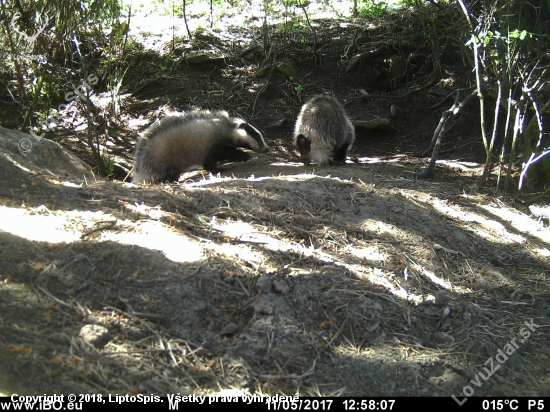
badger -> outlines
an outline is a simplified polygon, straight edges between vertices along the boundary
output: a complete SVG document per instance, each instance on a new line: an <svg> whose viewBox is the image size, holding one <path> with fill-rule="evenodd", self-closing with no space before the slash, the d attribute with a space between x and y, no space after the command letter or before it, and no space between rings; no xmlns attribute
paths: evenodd
<svg viewBox="0 0 550 412"><path fill-rule="evenodd" d="M262 153L270 151L260 131L243 120L238 118L231 118L226 111L199 111L180 116L172 116L161 119L146 130L136 143L134 166L132 173L132 182L163 182L169 180L174 181L183 173L201 166L205 169L211 171L216 171L218 162L225 161L245 161L250 159L250 155L237 148L247 148Z"/></svg>
<svg viewBox="0 0 550 412"><path fill-rule="evenodd" d="M302 162L307 165L312 161L324 166L332 160L338 162L345 162L349 150L355 140L355 130L343 107L334 97L327 95L317 95L306 102L303 106L295 124L294 135L294 143L299 150Z"/></svg>

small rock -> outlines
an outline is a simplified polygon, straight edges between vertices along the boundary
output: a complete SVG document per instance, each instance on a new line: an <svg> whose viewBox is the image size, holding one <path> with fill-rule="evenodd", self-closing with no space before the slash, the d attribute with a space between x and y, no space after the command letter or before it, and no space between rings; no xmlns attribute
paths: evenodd
<svg viewBox="0 0 550 412"><path fill-rule="evenodd" d="M279 64L278 63L277 68L283 75L287 77L291 80L293 80L297 77L298 73L295 67L291 64L286 62L283 62Z"/></svg>
<svg viewBox="0 0 550 412"><path fill-rule="evenodd" d="M271 315L273 313L274 309L273 304L270 300L265 297L263 297L254 305L254 309L256 313L261 314Z"/></svg>
<svg viewBox="0 0 550 412"><path fill-rule="evenodd" d="M221 355L225 352L225 348L221 345L215 342L210 341L206 341L196 350L196 354L199 356L211 357L219 355Z"/></svg>
<svg viewBox="0 0 550 412"><path fill-rule="evenodd" d="M368 327L367 326L367 331L371 333L379 329L380 325L380 322L376 322L376 323Z"/></svg>
<svg viewBox="0 0 550 412"><path fill-rule="evenodd" d="M370 129L368 130L376 129L388 131L392 131L393 132L397 130L395 126L389 120L382 118L378 118L366 121L360 120L355 120L351 123L357 128Z"/></svg>
<svg viewBox="0 0 550 412"><path fill-rule="evenodd" d="M214 322L209 323L207 327L207 331L212 332L216 332L220 331L220 327L217 322L213 321Z"/></svg>
<svg viewBox="0 0 550 412"><path fill-rule="evenodd" d="M221 336L229 336L233 335L238 332L239 328L237 324L233 323L230 323L223 328L220 333Z"/></svg>
<svg viewBox="0 0 550 412"><path fill-rule="evenodd" d="M287 283L283 280L276 280L272 282L274 283L273 284L275 291L284 295L288 294L290 289Z"/></svg>
<svg viewBox="0 0 550 412"><path fill-rule="evenodd" d="M451 364L450 366L454 372L455 372L459 375L469 380L472 379L475 374L467 371L465 368L460 365L456 364Z"/></svg>
<svg viewBox="0 0 550 412"><path fill-rule="evenodd" d="M148 335L147 331L134 326L127 326L129 327L125 328L125 333L128 338L132 340L139 340L144 338Z"/></svg>
<svg viewBox="0 0 550 412"><path fill-rule="evenodd" d="M263 275L258 278L255 285L256 289L259 293L267 294L272 292L273 283L268 275Z"/></svg>
<svg viewBox="0 0 550 412"><path fill-rule="evenodd" d="M442 332L438 332L434 334L434 342L438 344L451 344L455 342L455 339L450 335L446 333Z"/></svg>
<svg viewBox="0 0 550 412"><path fill-rule="evenodd" d="M86 343L100 349L104 347L110 339L110 335L108 330L105 326L90 324L82 327L79 333L79 337Z"/></svg>
<svg viewBox="0 0 550 412"><path fill-rule="evenodd" d="M199 54L191 55L186 57L186 61L191 64L202 64L207 62L211 60L209 55L207 54L201 53L203 54Z"/></svg>
<svg viewBox="0 0 550 412"><path fill-rule="evenodd" d="M261 68L256 72L256 76L260 78L264 76L267 72L269 70L269 66L265 66Z"/></svg>
<svg viewBox="0 0 550 412"><path fill-rule="evenodd" d="M429 293L423 301L422 304L434 304L435 302L435 296L430 294Z"/></svg>
<svg viewBox="0 0 550 412"><path fill-rule="evenodd" d="M273 324L274 322L272 316L266 316L259 319L257 320L253 323L251 328L254 330L267 331L272 331L274 328Z"/></svg>
<svg viewBox="0 0 550 412"><path fill-rule="evenodd" d="M57 344L64 345L69 345L71 342L70 338L65 334L59 333L51 333L53 334L49 335L49 340Z"/></svg>

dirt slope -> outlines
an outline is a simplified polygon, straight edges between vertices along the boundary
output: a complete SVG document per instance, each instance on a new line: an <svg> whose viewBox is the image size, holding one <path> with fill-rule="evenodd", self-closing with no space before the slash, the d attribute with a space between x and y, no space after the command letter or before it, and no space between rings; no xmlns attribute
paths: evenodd
<svg viewBox="0 0 550 412"><path fill-rule="evenodd" d="M474 389L476 395L547 395L548 352L546 323L549 303L545 277L548 266L548 231L529 216L488 195L469 193L473 178L416 181L407 162L342 165L316 170L313 166L270 164L269 156L258 156L249 163L229 165L220 176L190 175L184 184L145 186L62 177L53 168L45 172L39 161L2 152L0 240L3 260L0 289L1 364L0 385L3 391L22 394L87 392L120 393L211 393L234 387L250 393L365 396L460 395L464 386L482 372L487 359L508 348L509 357L495 375ZM15 150L20 134L15 134L10 147ZM513 338L520 349L511 351Z"/></svg>

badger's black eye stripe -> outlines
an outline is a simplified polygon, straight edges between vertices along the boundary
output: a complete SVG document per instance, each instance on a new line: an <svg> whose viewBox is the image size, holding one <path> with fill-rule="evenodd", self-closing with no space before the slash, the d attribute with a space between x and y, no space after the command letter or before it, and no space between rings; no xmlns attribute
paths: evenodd
<svg viewBox="0 0 550 412"><path fill-rule="evenodd" d="M242 126L248 135L255 139L261 147L266 145L266 144L261 133L254 127L247 123L244 123Z"/></svg>
<svg viewBox="0 0 550 412"><path fill-rule="evenodd" d="M260 138L261 136L257 130L249 124L248 123L244 123L243 128L244 126L245 131L256 140L259 140L259 136Z"/></svg>

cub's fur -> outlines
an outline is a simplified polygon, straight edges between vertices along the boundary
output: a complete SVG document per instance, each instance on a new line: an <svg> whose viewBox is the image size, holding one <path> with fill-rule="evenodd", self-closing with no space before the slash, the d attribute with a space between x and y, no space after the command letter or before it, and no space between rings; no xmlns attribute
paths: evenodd
<svg viewBox="0 0 550 412"><path fill-rule="evenodd" d="M325 165L332 160L338 162L345 162L348 152L355 140L355 130L342 105L334 97L327 95L319 95L312 98L304 104L298 117L294 131L294 143L299 150L302 162L306 165L313 161L320 165Z"/></svg>
<svg viewBox="0 0 550 412"><path fill-rule="evenodd" d="M249 154L237 148L247 148L263 153L269 150L260 131L241 119L229 117L226 111L201 111L179 116L166 117L157 122L144 132L136 144L134 167L132 174L134 183L145 182L161 182L169 180L177 180L182 173L201 166L210 171L216 170L218 162L225 161L245 161L251 158Z"/></svg>

